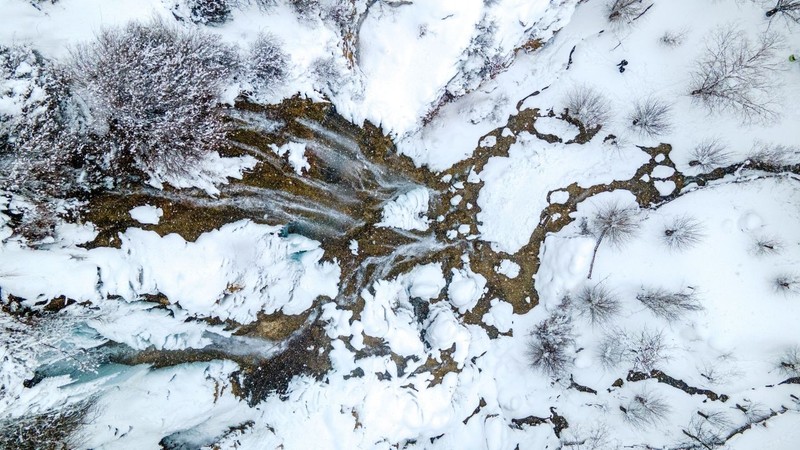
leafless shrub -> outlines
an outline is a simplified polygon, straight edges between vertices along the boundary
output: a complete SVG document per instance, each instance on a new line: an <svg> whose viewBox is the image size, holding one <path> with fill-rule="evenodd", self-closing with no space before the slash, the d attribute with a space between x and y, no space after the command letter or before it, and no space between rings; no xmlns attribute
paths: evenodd
<svg viewBox="0 0 800 450"><path fill-rule="evenodd" d="M740 375L740 372L735 365L735 359L731 353L723 353L713 359L707 360L703 360L698 369L700 376L707 380L710 385L722 385L727 383L732 379Z"/></svg>
<svg viewBox="0 0 800 450"><path fill-rule="evenodd" d="M90 399L42 412L21 417L6 417L0 420L0 448L6 449L29 450L51 450L72 449L81 447L87 437L81 434L82 427L90 422L96 413L96 399Z"/></svg>
<svg viewBox="0 0 800 450"><path fill-rule="evenodd" d="M569 115L581 121L585 127L589 128L605 124L610 120L610 103L606 97L594 88L585 85L581 85L573 89L567 94L566 101L566 105Z"/></svg>
<svg viewBox="0 0 800 450"><path fill-rule="evenodd" d="M624 405L620 405L620 409L623 413L623 418L633 427L642 428L655 426L663 422L671 410L668 404L664 398L650 391L643 391L635 395Z"/></svg>
<svg viewBox="0 0 800 450"><path fill-rule="evenodd" d="M645 329L634 335L631 339L631 346L629 349L629 354L634 370L640 371L648 373L657 368L657 366L668 360L667 352L668 348L661 332L657 332Z"/></svg>
<svg viewBox="0 0 800 450"><path fill-rule="evenodd" d="M600 342L597 352L598 359L606 370L615 368L624 362L630 365L631 370L649 373L660 365L669 359L667 354L668 348L661 333L645 329L633 334L622 330L614 330L606 334Z"/></svg>
<svg viewBox="0 0 800 450"><path fill-rule="evenodd" d="M74 51L71 66L73 77L90 105L95 120L94 129L102 137L95 143L100 156L111 161L112 168L125 173L136 168L157 178L191 176L201 159L224 142L227 126L221 118L217 103L223 86L238 67L236 51L220 43L218 38L198 31L182 31L157 19L146 24L131 23L121 29L106 29L99 34L95 42L78 48Z"/></svg>
<svg viewBox="0 0 800 450"><path fill-rule="evenodd" d="M531 335L531 339L528 345L528 357L532 366L555 378L559 377L572 367L573 359L571 353L574 342L574 336L572 320L568 313L568 308L566 304L562 304L555 313L536 326Z"/></svg>
<svg viewBox="0 0 800 450"><path fill-rule="evenodd" d="M755 239L751 248L751 254L758 256L764 256L778 254L781 250L783 244L776 238L769 236L760 236Z"/></svg>
<svg viewBox="0 0 800 450"><path fill-rule="evenodd" d="M793 346L789 348L782 354L777 363L777 367L782 374L791 377L800 377L800 346Z"/></svg>
<svg viewBox="0 0 800 450"><path fill-rule="evenodd" d="M800 0L777 0L774 6L766 12L766 17L771 18L775 17L776 15L780 15L790 21L800 23Z"/></svg>
<svg viewBox="0 0 800 450"><path fill-rule="evenodd" d="M604 369L611 370L617 367L626 357L627 351L624 339L619 338L626 336L620 331L615 331L606 334L600 342L597 351L597 356Z"/></svg>
<svg viewBox="0 0 800 450"><path fill-rule="evenodd" d="M609 437L610 432L607 426L601 423L585 431L575 426L570 426L561 437L561 445L563 450L603 450L611 448L611 440Z"/></svg>
<svg viewBox="0 0 800 450"><path fill-rule="evenodd" d="M746 421L750 424L759 422L770 416L770 411L764 404L747 399L735 404L735 408L745 416Z"/></svg>
<svg viewBox="0 0 800 450"><path fill-rule="evenodd" d="M729 110L739 114L744 121L771 120L777 117L775 107L774 94L777 87L777 78L772 74L780 67L775 60L776 51L780 46L779 35L772 33L765 33L755 42L751 41L745 32L729 26L715 30L708 39L705 52L698 60L691 74L690 95L705 106L708 111L712 113Z"/></svg>
<svg viewBox="0 0 800 450"><path fill-rule="evenodd" d="M649 5L642 0L614 0L607 5L608 19L610 23L620 26L629 24L643 13Z"/></svg>
<svg viewBox="0 0 800 450"><path fill-rule="evenodd" d="M694 290L690 289L684 292L674 292L661 288L643 288L636 298L655 315L671 322L679 319L691 312L702 310L702 306Z"/></svg>
<svg viewBox="0 0 800 450"><path fill-rule="evenodd" d="M582 287L574 298L574 304L580 315L588 317L591 323L595 325L606 323L620 312L622 308L619 300L615 294L602 284L596 284L591 286L586 285Z"/></svg>
<svg viewBox="0 0 800 450"><path fill-rule="evenodd" d="M780 274L773 279L772 282L774 290L778 293L786 295L796 295L800 294L800 276L793 274Z"/></svg>
<svg viewBox="0 0 800 450"><path fill-rule="evenodd" d="M668 103L653 97L649 97L637 100L634 105L634 109L628 117L632 128L638 132L642 136L654 137L662 135L671 131L672 127L670 115L673 107Z"/></svg>
<svg viewBox="0 0 800 450"><path fill-rule="evenodd" d="M287 80L289 58L282 48L282 44L278 37L268 33L261 33L251 45L249 63L250 71L250 81L256 91L270 91L277 85L283 84Z"/></svg>
<svg viewBox="0 0 800 450"><path fill-rule="evenodd" d="M611 203L600 206L591 221L591 231L597 239L592 258L589 273L587 278L591 279L596 255L600 245L606 238L615 246L620 247L632 239L639 228L638 210L632 207L623 207L615 203Z"/></svg>
<svg viewBox="0 0 800 450"><path fill-rule="evenodd" d="M663 228L662 241L671 249L681 251L690 248L699 243L703 236L703 228L699 221L687 216L679 216L674 218Z"/></svg>
<svg viewBox="0 0 800 450"><path fill-rule="evenodd" d="M676 31L668 30L659 38L659 42L663 45L669 47L674 48L682 45L686 37L687 31L683 30Z"/></svg>
<svg viewBox="0 0 800 450"><path fill-rule="evenodd" d="M683 429L683 434L689 439L682 448L700 448L708 450L712 450L720 446L724 445L728 431L733 427L733 423L724 412L719 411L711 412L697 411L696 415L692 416L688 426Z"/></svg>
<svg viewBox="0 0 800 450"><path fill-rule="evenodd" d="M688 166L694 167L698 167L704 171L709 172L719 167L723 167L729 164L731 156L724 144L716 139L705 139L697 144L692 150L690 154L691 159Z"/></svg>
<svg viewBox="0 0 800 450"><path fill-rule="evenodd" d="M775 167L780 167L791 164L795 160L800 160L800 148L793 146L778 144L757 143L752 150L748 158L751 163Z"/></svg>

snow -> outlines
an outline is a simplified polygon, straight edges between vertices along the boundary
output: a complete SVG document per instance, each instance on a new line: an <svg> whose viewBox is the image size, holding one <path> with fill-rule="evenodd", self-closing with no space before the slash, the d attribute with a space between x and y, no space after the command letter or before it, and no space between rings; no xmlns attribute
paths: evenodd
<svg viewBox="0 0 800 450"><path fill-rule="evenodd" d="M665 181L654 181L654 185L658 191L661 196L667 196L673 193L676 189L676 185L674 181L669 180Z"/></svg>
<svg viewBox="0 0 800 450"><path fill-rule="evenodd" d="M651 175L654 178L659 179L663 179L668 178L675 173L675 169L669 166L662 165L658 165L652 170Z"/></svg>
<svg viewBox="0 0 800 450"><path fill-rule="evenodd" d="M477 303L483 295L487 280L484 276L473 272L467 267L463 269L452 269L452 278L448 288L448 297L452 305L458 309L461 314L472 309Z"/></svg>
<svg viewBox="0 0 800 450"><path fill-rule="evenodd" d="M152 347L158 350L176 350L188 348L203 348L213 343L205 334L214 333L223 336L230 336L230 332L226 332L220 327L210 327L202 323L191 321L189 314L185 311L177 309L158 309L144 303L138 303L126 304L117 302L104 306L104 315L86 322L88 326L96 331L106 339L125 344L132 348L139 350L144 350Z"/></svg>
<svg viewBox="0 0 800 450"><path fill-rule="evenodd" d="M319 99L324 95L356 124L368 118L393 136L401 153L437 172L469 157L476 147L494 148L498 135L513 141L507 155L492 156L482 169L469 168L454 179L483 184L477 199L478 224L447 222L449 244L467 253L487 243L504 254L489 279L516 279L534 256L522 252L549 204L563 204L571 223L544 236L533 281L539 304L523 315L495 289L466 254L456 268L437 258L403 261L403 274L369 282L353 304L338 301L341 272L339 261L326 261L322 243L297 235L282 235L282 227L239 221L202 235L194 242L132 227L119 235L120 248L82 248L98 234L92 224L59 224L54 237L35 249L13 235L12 199L0 194L0 265L3 300L15 295L32 304L63 296L92 305L59 312L65 326L84 324L92 333L53 344L46 340L2 347L4 395L0 407L4 420L96 394L101 412L82 429L86 448L156 448L165 436L181 436L190 448L378 449L557 448L595 436L594 448L670 448L684 445L685 431L699 411L724 413L734 430L750 421L735 405L780 414L731 438L728 448L792 450L798 439L797 385L779 384L791 375L777 369L780 356L799 342L797 290L778 281L796 277L800 261L800 178L744 169L701 186L690 183L677 192L673 177L700 173L690 162L695 144L722 135L732 162L747 160L761 145L787 145L781 162L796 163L800 112L785 99L797 98L796 67L773 74L780 81L781 117L768 123L745 123L730 113L709 114L686 94L689 72L709 32L721 24L735 23L753 35L767 26L761 5L750 2L661 1L633 24L612 27L603 1L579 2L507 0L432 1L355 3L364 16L351 70L343 58L339 30L318 17L299 19L285 1L264 12L252 5L234 9L232 21L213 29L226 41L244 46L265 30L284 40L291 62L287 84L257 95L262 102L298 93ZM21 383L50 361L44 344L91 348L112 340L136 350L212 349L221 342L241 352L256 348L267 355L273 343L237 341L233 330L205 317L251 324L261 313L295 315L316 310L330 341L331 370L319 380L304 375L293 378L285 395L270 395L252 407L235 395L230 379L240 366L227 360L165 367L103 365L96 374L50 376L28 389ZM71 45L91 38L100 27L158 15L172 21L166 1L64 0L35 9L22 0L0 0L0 43L27 42L49 56L64 56ZM651 181L665 199L638 214L639 230L625 245L612 245L583 227L603 204L636 205L635 193L607 185L635 177ZM445 233L428 219L429 210L461 213L463 184L454 183L441 200L426 188L410 189L383 204L380 226ZM662 336L668 358L655 367L688 385L731 397L723 403L653 379L631 380L632 351L609 363L600 357L604 341L633 347L644 331ZM611 119L587 144L566 144L578 131L559 117L571 88L589 82L611 102ZM568 319L574 342L566 347L569 370L556 380L531 363L532 330L558 314ZM211 155L191 179L171 179L168 174L149 174L155 187L198 188L219 196L218 185L241 177L257 160ZM635 99L653 95L672 102L672 130L661 136L644 138L630 129L627 115ZM650 287L696 294L702 308L672 321L648 309L636 296ZM507 69L481 82L473 76L481 61L471 51L476 25L495 23L489 54L513 58ZM620 306L608 323L594 323L575 306L582 288L606 286ZM661 395L671 409L655 426L632 426L619 410L638 395ZM676 218L696 219L702 231L687 248L668 248L664 231ZM507 116L529 107L540 110L534 129L562 140L554 143L506 127ZM302 142L272 148L301 176L311 168ZM0 111L16 115L22 110L16 94L29 87L2 81ZM530 416L546 418L561 414L570 424L557 438L550 422L534 426L512 422ZM332 56L342 79L320 79L312 70L315 60ZM141 224L158 224L161 210L145 204L129 212ZM658 164L649 174L636 173L652 156L640 148L669 143L672 151L651 158ZM560 32L534 54L513 50L529 38L547 38L564 25ZM570 185L596 189L577 199L577 212L566 211ZM665 30L685 30L684 42L673 48L658 43ZM794 49L800 44L793 24L772 23ZM371 247L348 236L341 247L358 257ZM3 313L4 334L21 325ZM141 299L157 293L166 297L161 306ZM623 57L631 62L621 75L615 66ZM774 249L757 247L766 238ZM617 145L603 142L613 132Z"/></svg>
<svg viewBox="0 0 800 450"><path fill-rule="evenodd" d="M495 268L497 272L504 275L509 278L516 278L519 274L521 269L518 264L508 259L503 259L499 266Z"/></svg>
<svg viewBox="0 0 800 450"><path fill-rule="evenodd" d="M600 143L582 145L576 144L548 144L527 133L522 133L510 148L508 157L491 157L479 176L485 184L479 195L477 202L481 210L478 215L481 239L491 242L494 249L511 254L515 253L528 243L530 236L538 224L541 212L547 205L547 196L549 192L564 186L564 180L573 180L583 187L631 178L639 167L649 159L645 153L632 147L625 152L610 152L603 149Z"/></svg>
<svg viewBox="0 0 800 450"><path fill-rule="evenodd" d="M310 170L310 164L305 156L306 146L305 144L297 142L289 142L281 146L272 145L270 146L276 154L282 157L286 156L290 164L298 175L302 175L304 171Z"/></svg>
<svg viewBox="0 0 800 450"><path fill-rule="evenodd" d="M323 254L318 242L297 235L279 236L280 228L240 221L202 235L194 242L188 242L176 233L161 237L155 232L131 228L120 235L121 249L101 248L86 250L72 247L49 251L31 250L9 243L1 247L4 257L0 262L0 272L9 271L17 275L4 283L4 291L30 300L54 298L63 295L73 299L96 301L107 295L118 295L129 301L136 300L140 295L162 293L174 304L193 314L247 323L253 321L259 312L271 313L280 310L287 314L303 313L318 296L335 297L338 291L339 269L335 263L319 262Z"/></svg>
<svg viewBox="0 0 800 450"><path fill-rule="evenodd" d="M376 225L384 227L392 227L405 230L413 230L424 231L428 229L430 220L426 216L428 209L430 194L427 188L419 187L400 195L394 200L385 205L382 212L382 220Z"/></svg>
<svg viewBox="0 0 800 450"><path fill-rule="evenodd" d="M409 295L413 298L418 298L424 300L431 300L439 297L441 290L445 287L447 283L442 273L442 269L440 264L432 263L425 265L417 266L407 275L406 282L408 286Z"/></svg>
<svg viewBox="0 0 800 450"><path fill-rule="evenodd" d="M130 216L139 223L157 225L163 215L163 209L149 205L144 205L133 208L129 212Z"/></svg>
<svg viewBox="0 0 800 450"><path fill-rule="evenodd" d="M509 303L496 299L491 300L491 309L482 318L483 322L498 329L502 333L508 332L513 327L513 306Z"/></svg>
<svg viewBox="0 0 800 450"><path fill-rule="evenodd" d="M570 196L569 192L561 190L557 190L550 193L550 203L555 204L563 204L568 201Z"/></svg>

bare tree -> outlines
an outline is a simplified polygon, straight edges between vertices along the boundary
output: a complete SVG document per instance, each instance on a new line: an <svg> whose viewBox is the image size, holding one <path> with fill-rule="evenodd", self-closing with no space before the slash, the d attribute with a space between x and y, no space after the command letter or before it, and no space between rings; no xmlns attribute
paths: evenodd
<svg viewBox="0 0 800 450"><path fill-rule="evenodd" d="M607 238L614 246L621 246L634 236L639 227L638 214L638 210L631 207L622 207L618 204L612 203L600 207L591 221L592 232L597 240L593 253L589 271L587 278L591 279L597 252L601 243Z"/></svg>
<svg viewBox="0 0 800 450"><path fill-rule="evenodd" d="M774 98L775 90L778 86L777 79L772 75L779 67L775 59L776 50L781 46L777 33L763 33L755 43L742 31L729 26L717 29L708 38L704 54L698 59L691 74L690 93L692 98L702 103L710 113L731 110L740 115L744 121L771 120L777 117Z"/></svg>
<svg viewBox="0 0 800 450"><path fill-rule="evenodd" d="M795 22L800 23L800 0L777 0L776 4L766 12L766 17L771 18L777 15L783 16L788 20Z"/></svg>
<svg viewBox="0 0 800 450"><path fill-rule="evenodd" d="M702 306L695 291L691 289L683 292L675 292L660 288L643 288L642 292L638 293L636 298L655 315L671 322L679 319L691 312L702 310Z"/></svg>
<svg viewBox="0 0 800 450"><path fill-rule="evenodd" d="M566 97L567 114L581 121L585 127L590 128L603 125L609 121L610 115L610 103L606 97L594 88L584 85L582 85L570 90Z"/></svg>

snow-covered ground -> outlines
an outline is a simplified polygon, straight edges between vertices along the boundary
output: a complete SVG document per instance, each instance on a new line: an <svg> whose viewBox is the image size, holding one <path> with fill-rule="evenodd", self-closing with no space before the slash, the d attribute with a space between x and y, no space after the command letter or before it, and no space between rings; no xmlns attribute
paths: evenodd
<svg viewBox="0 0 800 450"><path fill-rule="evenodd" d="M770 1L659 0L634 2L637 13L631 22L609 20L609 0L347 1L357 21L338 24L329 11L339 3L325 0L305 16L286 0L267 7L240 0L223 25L195 25L185 19L186 4L163 0L60 0L56 3L0 0L0 46L26 44L50 59L65 60L75 45L92 39L100 29L157 16L186 28L198 27L246 50L262 33L270 33L290 60L284 82L252 97L259 102L276 102L296 94L331 103L357 125L368 119L393 138L399 152L430 172L458 171L443 209L458 217L470 241L446 234L460 252L454 261L436 257L360 288L356 301L341 301L339 288L356 275L322 243L277 227L240 220L203 234L194 241L132 227L116 236L117 247L83 248L98 235L94 224L61 223L51 238L33 247L11 229L25 200L10 192L0 192L0 324L3 328L0 404L1 435L9 423L92 398L96 405L79 430L77 448L337 449L619 449L795 449L800 438L800 226L800 110L792 104L800 95L800 64L788 58L800 51L800 23L765 16ZM772 116L747 120L732 110L710 112L691 94L692 73L720 30L728 27L755 43L767 29L781 38L764 71ZM248 398L239 385L248 358L271 360L289 344L235 335L244 325L261 326L266 315L323 322L326 345L304 348L331 363L323 375L295 375L284 392ZM449 219L431 213L443 200L427 187L415 187L385 202L372 226L408 239L431 232L432 243ZM261 162L252 157L225 158L213 153L187 179L151 178L156 189L200 188L212 197ZM11 122L38 99L26 70L0 78L0 117ZM92 359L114 342L135 353L188 352L182 363L159 368ZM305 142L271 146L300 180L315 168ZM633 122L637 103L649 100L666 105L666 124L652 134ZM521 281L537 305L524 308L497 294L494 284L500 278ZM543 235L536 255L523 253L550 206L559 207L558 227ZM164 209L144 203L123 212L142 226L169 221ZM601 113L561 115L580 91L597 93ZM58 313L31 318L15 316L17 305L40 309L60 296L75 302ZM353 240L346 253L356 258L385 243ZM476 247L485 244L499 256L485 274ZM573 118L602 125L584 142ZM230 103L249 82L234 79L221 100ZM230 355L230 359L191 356L205 350ZM525 269L537 261L536 275L524 280ZM697 151L710 142L714 155ZM475 186L474 204L463 200ZM530 124L513 122L526 113Z"/></svg>

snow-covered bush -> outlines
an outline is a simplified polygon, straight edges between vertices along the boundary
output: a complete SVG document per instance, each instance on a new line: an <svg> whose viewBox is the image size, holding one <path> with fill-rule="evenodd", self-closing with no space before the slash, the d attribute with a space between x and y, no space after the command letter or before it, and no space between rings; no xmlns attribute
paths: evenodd
<svg viewBox="0 0 800 450"><path fill-rule="evenodd" d="M702 306L696 293L693 289L682 292L677 292L671 291L661 288L656 288L649 287L643 289L635 298L655 315L670 321L674 321L683 317L688 313L701 310Z"/></svg>
<svg viewBox="0 0 800 450"><path fill-rule="evenodd" d="M324 57L314 60L311 64L310 69L314 76L318 88L324 93L331 95L335 95L342 89L342 82L343 72L334 57Z"/></svg>
<svg viewBox="0 0 800 450"><path fill-rule="evenodd" d="M263 91L269 91L273 89L275 85L279 85L285 82L288 75L289 56L283 51L281 42L278 37L268 33L261 33L256 39L251 46L250 50L249 65L249 80L256 92Z"/></svg>
<svg viewBox="0 0 800 450"><path fill-rule="evenodd" d="M777 15L779 15L792 22L800 23L800 0L777 0L774 6L769 9L766 13L766 17L772 18Z"/></svg>
<svg viewBox="0 0 800 450"><path fill-rule="evenodd" d="M610 103L606 97L594 88L585 85L581 85L569 91L566 98L566 106L569 115L581 121L585 127L590 128L607 123L611 115Z"/></svg>
<svg viewBox="0 0 800 450"><path fill-rule="evenodd" d="M6 449L29 450L55 450L79 448L83 446L85 437L81 433L81 428L95 418L91 416L96 414L96 399L91 398L86 400L72 403L42 412L19 417L7 417L0 419L0 448Z"/></svg>
<svg viewBox="0 0 800 450"><path fill-rule="evenodd" d="M598 283L593 285L586 285L582 287L574 297L574 305L581 316L587 317L593 325L599 325L607 322L615 316L621 311L621 305L619 300L613 292L602 284Z"/></svg>
<svg viewBox="0 0 800 450"><path fill-rule="evenodd" d="M756 42L752 41L743 30L729 26L715 29L708 38L705 51L696 62L691 74L689 92L692 98L698 101L710 112L734 111L745 121L770 120L777 117L775 106L775 93L778 83L774 73L779 67L775 58L776 52L780 46L780 40L777 34L769 32L762 34Z"/></svg>
<svg viewBox="0 0 800 450"><path fill-rule="evenodd" d="M671 410L670 406L664 398L652 392L644 390L635 395L624 405L620 405L624 420L632 426L636 428L649 427L655 426L664 421Z"/></svg>
<svg viewBox="0 0 800 450"><path fill-rule="evenodd" d="M80 155L82 144L78 131L85 118L85 112L72 97L69 78L66 73L28 47L0 47L0 123L0 187L24 194L30 201L41 202L52 195L61 195L76 188L75 170L83 165Z"/></svg>
<svg viewBox="0 0 800 450"><path fill-rule="evenodd" d="M698 167L704 171L709 172L719 167L723 167L729 164L731 156L726 147L717 139L709 139L701 140L691 151L690 156L689 166Z"/></svg>
<svg viewBox="0 0 800 450"><path fill-rule="evenodd" d="M566 302L557 308L553 314L535 327L531 335L531 339L528 345L528 357L532 366L550 376L557 378L562 375L572 367L573 361L572 350L575 340L572 319L568 312L569 308Z"/></svg>
<svg viewBox="0 0 800 450"><path fill-rule="evenodd" d="M231 8L228 0L186 0L191 14L190 18L193 22L211 25L215 25L222 24L230 19Z"/></svg>
<svg viewBox="0 0 800 450"><path fill-rule="evenodd" d="M320 0L288 0L289 5L294 9L297 15L301 18L309 19L314 18L319 16L319 8Z"/></svg>
<svg viewBox="0 0 800 450"><path fill-rule="evenodd" d="M643 136L656 137L669 132L672 128L670 116L672 107L669 103L654 97L636 100L633 110L629 116L629 120L633 129Z"/></svg>
<svg viewBox="0 0 800 450"><path fill-rule="evenodd" d="M679 251L688 249L699 243L703 235L703 228L699 221L688 216L676 216L663 229L662 240L670 249Z"/></svg>
<svg viewBox="0 0 800 450"><path fill-rule="evenodd" d="M238 67L238 59L233 49L220 43L217 37L197 31L184 31L157 20L147 23L131 23L123 28L102 30L94 43L78 47L74 52L70 67L76 86L89 105L93 118L93 132L99 136L94 143L99 154L108 161L111 173L128 173L133 169L158 178L188 176L200 160L223 142L227 129L218 109L218 98L225 83Z"/></svg>

